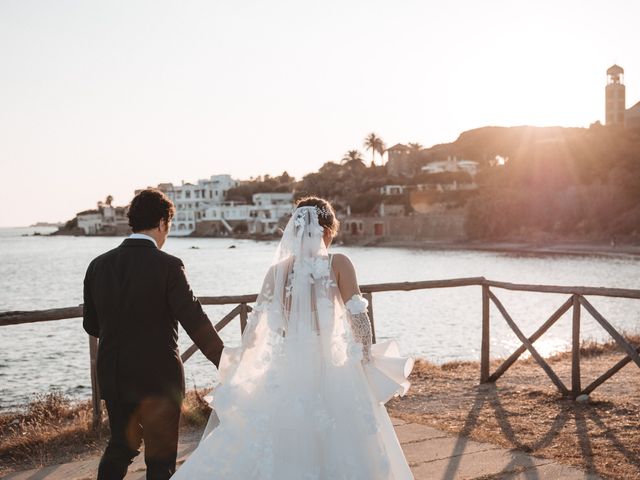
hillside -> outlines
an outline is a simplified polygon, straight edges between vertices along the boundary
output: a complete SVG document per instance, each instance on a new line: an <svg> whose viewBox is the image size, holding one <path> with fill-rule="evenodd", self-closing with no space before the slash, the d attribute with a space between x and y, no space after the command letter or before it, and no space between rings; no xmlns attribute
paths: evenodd
<svg viewBox="0 0 640 480"><path fill-rule="evenodd" d="M583 235L593 239L624 235L636 238L640 235L640 131L613 128L594 125L588 128L536 127L484 127L462 133L455 142L436 145L421 152L419 162L423 164L450 156L478 161L481 169L477 179L480 188L477 196L470 201L467 226L469 235L474 238L500 238L518 236L528 236L533 233L560 236ZM496 155L507 159L504 165L496 165Z"/></svg>

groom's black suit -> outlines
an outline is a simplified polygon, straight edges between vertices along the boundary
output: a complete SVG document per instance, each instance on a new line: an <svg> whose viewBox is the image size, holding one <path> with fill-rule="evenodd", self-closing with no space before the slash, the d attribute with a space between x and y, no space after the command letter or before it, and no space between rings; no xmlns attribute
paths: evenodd
<svg viewBox="0 0 640 480"><path fill-rule="evenodd" d="M177 345L178 321L208 359L218 366L223 347L223 343L195 297L187 281L181 260L159 250L152 241L144 239L126 239L120 246L94 259L88 267L84 283L84 328L91 335L99 338L97 368L101 397L106 401L111 429L111 439L101 462L99 479L123 478L127 467L137 452L142 437L145 441L145 460L147 464L147 478L169 478L175 469L180 407L184 394L184 372Z"/></svg>

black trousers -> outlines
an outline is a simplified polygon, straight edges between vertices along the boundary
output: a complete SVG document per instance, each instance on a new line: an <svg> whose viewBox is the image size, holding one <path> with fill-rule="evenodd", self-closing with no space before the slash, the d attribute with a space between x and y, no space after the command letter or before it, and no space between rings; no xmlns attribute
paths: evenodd
<svg viewBox="0 0 640 480"><path fill-rule="evenodd" d="M129 465L138 454L141 443L144 439L145 451L145 461L147 468L147 480L167 480L175 473L176 464L179 422L181 405L176 400L163 397L151 397L136 403L123 403L116 401L106 401L111 433L110 439L100 462L98 472L98 480L120 480L125 477Z"/></svg>

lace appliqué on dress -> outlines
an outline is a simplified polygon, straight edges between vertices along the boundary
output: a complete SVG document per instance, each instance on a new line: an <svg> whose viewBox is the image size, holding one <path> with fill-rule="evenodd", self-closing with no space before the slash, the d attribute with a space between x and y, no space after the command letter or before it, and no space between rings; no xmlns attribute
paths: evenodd
<svg viewBox="0 0 640 480"><path fill-rule="evenodd" d="M347 317L350 324L354 340L362 345L362 349L363 363L369 363L371 360L372 330L367 311L368 301L359 295L354 295L345 305L347 309Z"/></svg>

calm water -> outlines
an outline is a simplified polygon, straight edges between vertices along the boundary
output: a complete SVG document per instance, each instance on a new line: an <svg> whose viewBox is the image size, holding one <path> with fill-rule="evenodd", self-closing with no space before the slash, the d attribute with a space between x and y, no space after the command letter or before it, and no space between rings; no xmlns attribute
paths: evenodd
<svg viewBox="0 0 640 480"><path fill-rule="evenodd" d="M430 251L407 249L334 247L334 251L347 252L356 266L360 283L378 283L478 276L518 283L599 286L640 289L640 259L636 257L519 256L508 254L462 251ZM0 229L0 311L44 309L77 305L82 302L82 285L85 269L91 259L121 242L120 238L22 237L34 229ZM479 360L481 303L480 286L415 292L394 292L374 295L375 319L378 339L397 337L404 352L439 362L461 359ZM88 341L78 318L46 323L0 327L0 410L25 402L34 393L57 389L72 396L83 397L90 395L88 360ZM169 239L164 250L182 258L196 295L213 295L257 293L263 275L270 263L276 243L221 239ZM495 289L497 295L526 334L532 333L567 298L563 295L510 292ZM639 302L632 300L591 297L591 301L616 327L635 333L640 331ZM535 344L544 355L569 347L571 322L570 311ZM520 344L497 311L492 309L492 356L505 356ZM185 366L188 386L208 386L215 381L214 368L198 353ZM583 317L583 338L606 339L607 334L585 313ZM239 340L239 322L234 322L220 333L226 342L236 345ZM205 307L214 322L233 307ZM183 331L180 340L183 349L191 343Z"/></svg>

